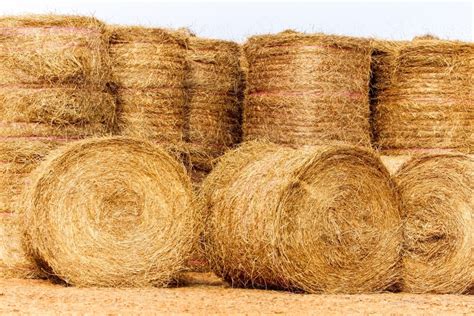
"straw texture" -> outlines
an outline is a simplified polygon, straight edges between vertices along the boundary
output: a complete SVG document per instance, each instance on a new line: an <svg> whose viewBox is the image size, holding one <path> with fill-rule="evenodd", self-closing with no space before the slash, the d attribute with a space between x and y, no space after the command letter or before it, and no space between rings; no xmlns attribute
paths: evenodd
<svg viewBox="0 0 474 316"><path fill-rule="evenodd" d="M115 100L106 87L110 77L110 69L108 53L108 33L103 24L94 18L74 16L38 15L29 15L17 17L0 17L0 208L0 212L16 212L16 200L28 175L46 154L61 143L94 135L105 135L113 129L115 122Z"/></svg>
<svg viewBox="0 0 474 316"><path fill-rule="evenodd" d="M53 142L29 141L6 141L0 143L0 212L15 212L17 208L17 201L22 191L25 181L30 173L46 155L51 150L58 145Z"/></svg>
<svg viewBox="0 0 474 316"><path fill-rule="evenodd" d="M28 261L22 249L21 245L20 230L18 226L18 215L11 213L0 213L0 278L33 278L38 276L39 272L35 266L35 265Z"/></svg>
<svg viewBox="0 0 474 316"><path fill-rule="evenodd" d="M193 37L190 37L187 54L187 59L189 66L189 71L187 79L188 103L188 137L190 157L193 168L204 173L210 171L212 167L212 161L241 140L241 129L240 125L241 115L242 75L239 62L240 54L240 48L238 44L231 42Z"/></svg>
<svg viewBox="0 0 474 316"><path fill-rule="evenodd" d="M50 156L35 172L34 178L25 195L22 218L23 242L28 256L34 260L44 272L53 277L59 277L67 283L78 286L135 287L148 286L165 286L171 284L187 259L194 243L196 214L190 204L193 199L190 183L183 167L163 150L149 142L133 139L116 137L80 141L61 148Z"/></svg>
<svg viewBox="0 0 474 316"><path fill-rule="evenodd" d="M395 50L395 55L392 59L389 84L378 92L375 116L375 122L376 146L380 147L385 153L406 153L414 150L438 148L454 150L470 153L474 151L474 96L472 88L474 84L474 44L468 43L421 38L405 44ZM389 55L393 53L388 51Z"/></svg>
<svg viewBox="0 0 474 316"><path fill-rule="evenodd" d="M402 290L415 293L463 293L474 286L474 254L473 249L474 239L474 157L458 154L421 155L404 164L395 177L402 199L405 225L404 232L403 279Z"/></svg>
<svg viewBox="0 0 474 316"><path fill-rule="evenodd" d="M319 34L308 35L290 31L286 31L275 35L252 36L245 45L244 49L248 65L247 84L245 97L243 126L244 140L265 139L281 144L296 145L311 145L325 143L332 140L370 146L369 107L370 51L370 40Z"/></svg>
<svg viewBox="0 0 474 316"><path fill-rule="evenodd" d="M108 34L103 24L94 18L74 16L34 15L16 17L0 17L0 122L5 123L47 123L53 126L68 124L104 124L112 128L115 122L115 99L108 93L107 84L110 80L110 64L108 56Z"/></svg>
<svg viewBox="0 0 474 316"><path fill-rule="evenodd" d="M182 143L184 139L186 94L184 89L186 69L186 41L184 36L167 30L136 27L114 27L112 31L111 48L114 80L118 86L118 98L120 110L120 127L122 135L144 138L159 143Z"/></svg>
<svg viewBox="0 0 474 316"><path fill-rule="evenodd" d="M205 247L212 269L235 286L243 286L300 290L312 293L320 292L333 293L354 293L383 291L398 281L402 234L399 201L395 186L379 159L371 152L354 147L343 146L291 149L268 144L250 143L226 154L204 182L200 198L206 225L204 232Z"/></svg>

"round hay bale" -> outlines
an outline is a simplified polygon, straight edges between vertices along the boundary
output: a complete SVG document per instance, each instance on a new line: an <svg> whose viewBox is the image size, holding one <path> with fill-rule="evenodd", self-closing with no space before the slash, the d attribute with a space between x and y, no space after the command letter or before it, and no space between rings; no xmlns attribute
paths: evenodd
<svg viewBox="0 0 474 316"><path fill-rule="evenodd" d="M102 86L110 80L110 71L108 53L108 47L109 35L103 23L96 19L91 17L60 15L26 15L24 16L8 16L0 17L0 85L20 84L41 84L45 83L83 85L89 84Z"/></svg>
<svg viewBox="0 0 474 316"><path fill-rule="evenodd" d="M266 139L279 144L298 145L308 145L323 144L329 141L345 141L349 143L370 146L369 105L369 88L371 49L369 40L320 34L308 34L287 31L274 35L252 36L245 45L244 50L248 64L247 83L244 105L243 132L245 140Z"/></svg>
<svg viewBox="0 0 474 316"><path fill-rule="evenodd" d="M136 287L143 286L165 286L171 283L182 268L194 244L196 215L191 205L193 198L190 182L183 167L162 149L146 141L128 138L113 137L80 141L61 148L40 165L29 188L25 194L22 221L24 233L23 243L28 255L49 275L58 277L69 284L80 286Z"/></svg>
<svg viewBox="0 0 474 316"><path fill-rule="evenodd" d="M369 150L348 146L339 146L292 149L261 143L250 143L224 155L204 182L200 197L206 226L204 230L205 247L212 269L233 285L298 290L309 292L346 293L376 292L385 290L398 281L402 233L398 195L393 182L377 156Z"/></svg>
<svg viewBox="0 0 474 316"><path fill-rule="evenodd" d="M407 43L399 49L393 65L393 71L389 85L383 92L378 95L375 116L375 129L378 136L375 144L387 154L405 154L413 150L438 148L455 150L470 153L474 151L474 113L473 109L474 95L471 90L474 83L474 44L453 41L433 40L418 40Z"/></svg>
<svg viewBox="0 0 474 316"><path fill-rule="evenodd" d="M205 172L212 170L212 161L240 141L241 96L242 86L242 78L239 59L240 55L240 47L237 43L218 40L190 37L188 41L187 59L189 66L189 71L187 81L188 103L188 129L189 133L188 137L190 157L193 167Z"/></svg>
<svg viewBox="0 0 474 316"><path fill-rule="evenodd" d="M134 27L114 27L112 31L111 48L114 80L118 86L119 118L122 135L144 138L161 143L178 143L184 141L185 114L186 95L184 88L185 83L186 65L185 55L186 51L186 42L183 35L162 29Z"/></svg>
<svg viewBox="0 0 474 316"><path fill-rule="evenodd" d="M13 213L4 213L0 212L0 278L33 278L38 276L39 272L35 265L28 260L22 249L21 244L20 229L18 223L18 215Z"/></svg>
<svg viewBox="0 0 474 316"><path fill-rule="evenodd" d="M404 291L416 293L462 293L467 291L469 287L474 286L474 254L473 250L474 238L474 158L459 154L436 154L417 157L404 164L395 177L402 199L405 226L404 231L403 278L402 287Z"/></svg>
<svg viewBox="0 0 474 316"><path fill-rule="evenodd" d="M0 141L0 216L2 212L16 212L18 207L17 203L19 202L22 191L29 174L36 168L44 157L53 149L59 145L55 142L18 140Z"/></svg>

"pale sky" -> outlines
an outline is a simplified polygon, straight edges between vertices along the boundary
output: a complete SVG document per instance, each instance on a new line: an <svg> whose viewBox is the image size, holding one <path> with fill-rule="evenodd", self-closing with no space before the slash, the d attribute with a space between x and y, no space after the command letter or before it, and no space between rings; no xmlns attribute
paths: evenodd
<svg viewBox="0 0 474 316"><path fill-rule="evenodd" d="M41 13L68 13L93 15L105 22L119 24L137 24L158 27L188 27L199 36L242 41L253 34L274 33L287 29L295 29L300 31L359 36L372 36L390 39L410 39L414 36L430 33L446 39L457 39L467 41L474 41L474 19L473 14L474 6L472 1L428 1L376 2L372 1L330 2L321 2L315 3L292 1L279 1L249 2L239 1L211 2L199 1L185 2L181 1L167 2L160 2L148 0L129 1L121 0L44 1L24 0L2 0L0 14Z"/></svg>

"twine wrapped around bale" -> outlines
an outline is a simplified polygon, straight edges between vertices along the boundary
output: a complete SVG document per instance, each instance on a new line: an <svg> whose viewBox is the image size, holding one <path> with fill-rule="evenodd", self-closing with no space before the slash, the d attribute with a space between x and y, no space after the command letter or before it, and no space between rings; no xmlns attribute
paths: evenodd
<svg viewBox="0 0 474 316"><path fill-rule="evenodd" d="M224 155L204 182L199 200L202 204L206 226L204 230L205 246L212 269L234 285L299 290L308 292L353 293L382 291L398 282L401 245L401 217L397 191L387 171L374 153L356 147L340 146L293 149L262 143L249 143Z"/></svg>
<svg viewBox="0 0 474 316"><path fill-rule="evenodd" d="M280 144L299 145L312 145L326 143L333 140L368 146L370 146L369 107L369 89L371 50L369 40L355 38L317 34L308 35L290 31L286 31L275 35L252 36L245 45L244 50L248 64L247 83L244 105L243 131L245 140L266 139Z"/></svg>
<svg viewBox="0 0 474 316"><path fill-rule="evenodd" d="M405 44L397 50L391 66L390 83L378 93L375 111L375 131L376 137L375 144L387 154L403 154L414 150L440 148L461 151L469 153L474 151L474 112L473 108L474 100L473 88L474 82L474 44L433 39L420 38Z"/></svg>
<svg viewBox="0 0 474 316"><path fill-rule="evenodd" d="M474 253L473 249L474 241L474 158L460 154L438 154L436 155L422 155L407 162L396 175L395 179L398 185L402 200L405 225L404 234L403 277L402 290L417 293L463 293L474 286Z"/></svg>
<svg viewBox="0 0 474 316"><path fill-rule="evenodd" d="M0 17L0 84L4 85L21 83L26 84L49 83L82 85L86 84L103 85L107 83L110 75L108 53L108 34L104 24L98 20L91 17L52 15L26 15Z"/></svg>
<svg viewBox="0 0 474 316"><path fill-rule="evenodd" d="M240 46L236 43L225 41L190 37L187 52L187 59L189 66L189 74L187 79L189 131L188 137L190 157L193 168L206 172L210 171L212 167L212 161L224 153L228 149L240 141L240 129L242 78L239 61L240 57Z"/></svg>
<svg viewBox="0 0 474 316"><path fill-rule="evenodd" d="M159 147L146 141L128 138L115 137L80 141L61 148L50 156L36 171L33 182L25 194L22 218L23 242L27 253L47 274L58 277L70 284L78 286L108 286L112 287L165 286L171 283L182 268L194 244L196 214L191 206L192 192L184 167Z"/></svg>
<svg viewBox="0 0 474 316"><path fill-rule="evenodd" d="M107 84L110 80L110 64L108 55L108 33L104 25L94 18L75 16L37 15L16 17L0 17L0 123L45 123L49 125L105 125L112 130L115 123L115 100L109 93Z"/></svg>
<svg viewBox="0 0 474 316"><path fill-rule="evenodd" d="M185 114L186 95L184 88L185 84L186 64L185 56L186 50L186 41L183 35L162 29L158 29L135 27L114 27L112 31L111 48L114 80L118 86L118 99L120 110L120 116L121 134L128 136L139 137L162 143L180 143L184 141Z"/></svg>
<svg viewBox="0 0 474 316"><path fill-rule="evenodd" d="M13 213L4 213L0 212L0 278L33 278L38 276L39 272L35 265L26 258L21 246L21 241L20 230L18 226L18 215Z"/></svg>

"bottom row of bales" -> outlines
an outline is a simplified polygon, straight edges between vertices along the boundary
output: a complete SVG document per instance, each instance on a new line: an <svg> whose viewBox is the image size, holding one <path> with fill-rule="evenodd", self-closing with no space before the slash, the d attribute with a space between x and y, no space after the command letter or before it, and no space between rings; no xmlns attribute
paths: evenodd
<svg viewBox="0 0 474 316"><path fill-rule="evenodd" d="M52 153L33 173L23 194L17 231L9 232L20 236L16 246L0 230L0 275L8 276L9 253L14 253L19 269L31 269L29 277L49 277L72 285L120 287L167 286L177 283L199 241L213 271L233 286L282 289L312 293L364 293L399 290L418 293L467 293L473 288L474 263L472 250L474 197L474 159L462 154L422 156L406 162L395 175L391 176L377 155L370 150L346 145L337 145L291 149L267 143L248 143L224 155L204 183L198 197L194 196L185 168L164 150L149 142L128 138L115 137L81 141L64 146Z"/></svg>

